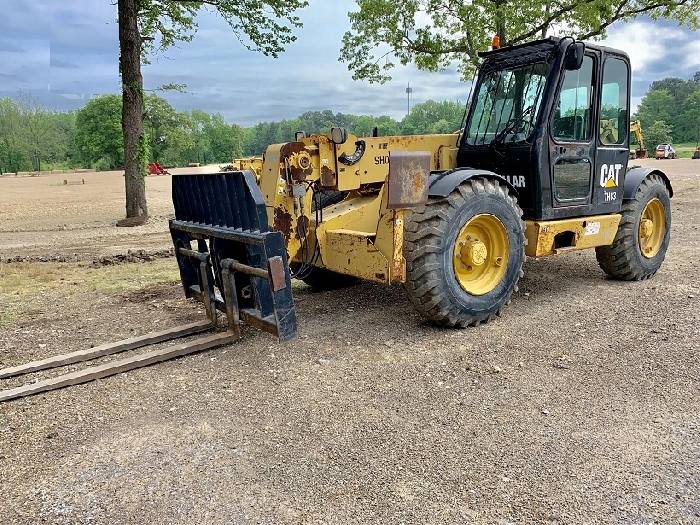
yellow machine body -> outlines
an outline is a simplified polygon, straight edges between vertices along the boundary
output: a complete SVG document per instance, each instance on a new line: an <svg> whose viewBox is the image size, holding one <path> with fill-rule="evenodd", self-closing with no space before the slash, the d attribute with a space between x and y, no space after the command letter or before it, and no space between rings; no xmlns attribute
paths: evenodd
<svg viewBox="0 0 700 525"><path fill-rule="evenodd" d="M270 145L255 171L265 201L269 224L284 235L290 264L309 263L336 272L382 283L404 282L406 278L406 263L403 255L404 233L404 217L413 207L424 205L428 197L428 173L455 169L457 154L457 134L359 138L352 135L343 136L343 143L335 143L331 134L301 137L295 142ZM612 244L621 215L610 215L546 221L526 221L527 255L537 257ZM314 207L312 185L322 192L345 192L342 200L317 211Z"/></svg>
<svg viewBox="0 0 700 525"><path fill-rule="evenodd" d="M341 273L383 283L405 281L405 261L403 257L403 219L406 209L426 202L428 195L427 177L429 172L449 169L456 166L457 135L436 135L363 138L364 152L356 162L345 160L358 152L359 139L350 134L342 144L334 144L331 135L313 135L291 143L270 145L264 156L260 186L266 205L270 224L284 235L291 264L308 262L312 252L318 249L320 253L314 265ZM313 197L309 187L315 183L320 191L347 192L347 197L341 202L324 208L317 213L313 206ZM416 152L423 165L412 170L398 169L390 173L390 161L400 152ZM390 187L400 187L404 192L391 194Z"/></svg>

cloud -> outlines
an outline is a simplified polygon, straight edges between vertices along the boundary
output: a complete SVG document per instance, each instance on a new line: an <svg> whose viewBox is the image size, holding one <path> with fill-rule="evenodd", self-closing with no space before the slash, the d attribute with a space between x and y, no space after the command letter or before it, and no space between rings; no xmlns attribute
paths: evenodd
<svg viewBox="0 0 700 525"><path fill-rule="evenodd" d="M50 61L51 68L72 69L79 69L79 66L73 63L63 61L59 59L54 57L52 53Z"/></svg>
<svg viewBox="0 0 700 525"><path fill-rule="evenodd" d="M609 36L602 42L606 45L624 50L630 56L633 76L649 82L663 78L676 76L688 80L694 71L700 68L700 42L694 32L668 21L653 21L646 19L642 19L633 23L625 24L617 24L608 31Z"/></svg>
<svg viewBox="0 0 700 525"><path fill-rule="evenodd" d="M20 53L24 51L24 49L8 42L2 41L0 41L0 52Z"/></svg>

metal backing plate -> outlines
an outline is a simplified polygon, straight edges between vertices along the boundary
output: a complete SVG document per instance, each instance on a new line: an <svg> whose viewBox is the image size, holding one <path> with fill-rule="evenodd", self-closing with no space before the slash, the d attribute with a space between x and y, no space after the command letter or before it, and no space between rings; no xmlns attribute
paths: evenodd
<svg viewBox="0 0 700 525"><path fill-rule="evenodd" d="M427 201L428 193L428 180L430 171L431 153L427 151L389 151L389 167L387 209L408 208L423 204Z"/></svg>

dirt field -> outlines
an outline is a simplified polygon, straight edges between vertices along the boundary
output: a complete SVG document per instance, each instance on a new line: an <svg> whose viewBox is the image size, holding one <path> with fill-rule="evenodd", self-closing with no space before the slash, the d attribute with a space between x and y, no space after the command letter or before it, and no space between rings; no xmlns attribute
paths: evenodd
<svg viewBox="0 0 700 525"><path fill-rule="evenodd" d="M303 524L322 523L509 524L513 523L606 524L700 524L700 160L636 161L664 169L674 185L672 240L661 272L646 282L624 283L606 279L590 251L527 261L520 289L502 317L485 326L463 330L443 330L422 322L398 287L364 284L338 292L315 293L303 285L294 286L300 339L284 345L250 329L234 344L91 383L0 404L0 523L198 524L209 523ZM124 215L123 182L120 172L0 178L0 368L203 318L199 306L182 298L166 224L172 212L169 176L148 177L149 224L132 229L113 226ZM24 379L0 380L1 389L50 376L37 372Z"/></svg>

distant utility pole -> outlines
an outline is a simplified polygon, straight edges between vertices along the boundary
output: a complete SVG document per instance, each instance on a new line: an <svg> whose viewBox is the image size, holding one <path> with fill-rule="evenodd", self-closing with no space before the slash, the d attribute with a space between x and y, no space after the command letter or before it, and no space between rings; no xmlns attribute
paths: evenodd
<svg viewBox="0 0 700 525"><path fill-rule="evenodd" d="M413 90L412 89L410 86L410 81L406 89L407 99L407 114L411 115L410 114L410 98Z"/></svg>

